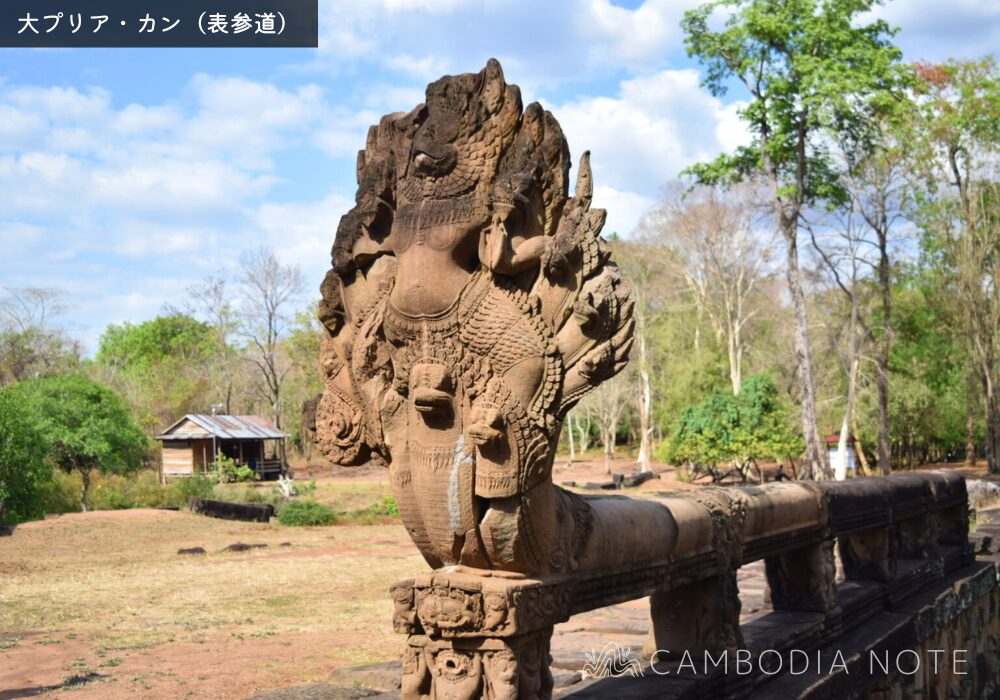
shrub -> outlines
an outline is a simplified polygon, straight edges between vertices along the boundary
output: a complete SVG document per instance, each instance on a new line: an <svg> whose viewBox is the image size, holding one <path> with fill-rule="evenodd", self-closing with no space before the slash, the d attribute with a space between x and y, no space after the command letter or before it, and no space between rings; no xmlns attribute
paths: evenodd
<svg viewBox="0 0 1000 700"><path fill-rule="evenodd" d="M133 475L125 476L108 474L99 476L92 488L90 498L92 509L103 510L138 508L154 508L161 507L167 503L167 490L161 485L157 474L150 470L144 470Z"/></svg>
<svg viewBox="0 0 1000 700"><path fill-rule="evenodd" d="M81 511L80 498L82 487L82 477L76 472L67 474L61 471L53 471L51 479L41 485L39 498L42 512L46 514L58 514Z"/></svg>
<svg viewBox="0 0 1000 700"><path fill-rule="evenodd" d="M307 500L305 501L293 501L284 506L279 512L277 517L280 524L287 526L316 526L332 524L336 518L334 511L330 508L315 501Z"/></svg>
<svg viewBox="0 0 1000 700"><path fill-rule="evenodd" d="M0 392L0 522L16 523L41 517L44 513L41 498L51 479L52 471L44 459L44 451L41 446L43 438L34 422L20 410L20 404L6 392Z"/></svg>
<svg viewBox="0 0 1000 700"><path fill-rule="evenodd" d="M258 477L254 470L244 465L237 465L233 459L223 454L219 454L209 467L217 473L219 483L228 483L253 481Z"/></svg>
<svg viewBox="0 0 1000 700"><path fill-rule="evenodd" d="M191 498L212 499L215 480L197 474L196 476L177 479L171 482L167 488L167 493L164 504L183 507L187 505Z"/></svg>
<svg viewBox="0 0 1000 700"><path fill-rule="evenodd" d="M364 509L351 512L348 516L351 520L362 523L369 524L400 516L394 497L389 495Z"/></svg>

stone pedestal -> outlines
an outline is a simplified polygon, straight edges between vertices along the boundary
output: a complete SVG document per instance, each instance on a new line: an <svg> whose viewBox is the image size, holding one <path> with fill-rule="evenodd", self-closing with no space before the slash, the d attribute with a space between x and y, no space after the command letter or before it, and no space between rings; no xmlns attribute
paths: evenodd
<svg viewBox="0 0 1000 700"><path fill-rule="evenodd" d="M404 700L486 698L492 700L503 698L544 699L552 697L549 648L553 625L568 618L571 610L571 585L561 579L550 581L520 577L509 573L453 567L427 576L401 582L392 588L395 611L394 623L396 631L409 635L404 657L401 695Z"/></svg>

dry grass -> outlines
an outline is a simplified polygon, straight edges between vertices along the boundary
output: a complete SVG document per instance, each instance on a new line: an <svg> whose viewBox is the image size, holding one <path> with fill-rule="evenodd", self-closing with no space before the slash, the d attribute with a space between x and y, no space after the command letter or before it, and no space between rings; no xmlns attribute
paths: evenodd
<svg viewBox="0 0 1000 700"><path fill-rule="evenodd" d="M90 651L67 661L65 674L83 665L112 677L128 664L131 654L153 649L160 653L190 645L204 645L206 654L223 644L253 640L288 641L286 659L262 659L260 667L303 682L336 666L382 660L395 656L403 640L391 631L390 583L427 569L400 524L303 528L227 522L181 512L157 511L119 511L88 514L69 514L53 520L19 526L11 537L0 540L0 656L8 654L13 665L31 663L31 648L51 650L61 643L77 648L82 640ZM372 502L373 485L347 484L352 488L329 486L318 492L319 499L345 504ZM238 542L268 544L268 548L242 553L222 552L227 545ZM327 640L320 653L302 654L301 642ZM178 556L178 548L204 547L206 556ZM141 686L177 682L145 674ZM105 684L94 697L111 697ZM183 684L198 686L198 678L184 678Z"/></svg>

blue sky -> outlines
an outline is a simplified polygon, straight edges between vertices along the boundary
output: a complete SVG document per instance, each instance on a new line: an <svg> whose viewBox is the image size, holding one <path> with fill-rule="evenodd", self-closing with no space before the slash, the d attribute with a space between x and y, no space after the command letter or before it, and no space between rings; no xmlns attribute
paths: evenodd
<svg viewBox="0 0 1000 700"><path fill-rule="evenodd" d="M684 55L678 20L697 0L568 0L539 2L526 0L321 0L319 49L106 49L48 50L0 49L0 287L43 286L66 290L73 308L63 323L92 352L107 323L150 319L167 303L178 303L188 285L233 265L243 250L271 245L283 260L301 265L313 297L323 276L337 223L353 201L355 157L368 126L387 112L406 111L421 101L425 84L443 74L478 71L491 55L501 60L508 81L520 85L526 102L538 99L562 123L575 161L584 149L592 150L597 203L610 211L606 231L630 232L665 184L686 166L738 144L745 136L737 116L739 94L718 101L699 88L698 66ZM1000 0L895 0L878 12L902 30L896 40L910 60L981 56L1000 45Z"/></svg>

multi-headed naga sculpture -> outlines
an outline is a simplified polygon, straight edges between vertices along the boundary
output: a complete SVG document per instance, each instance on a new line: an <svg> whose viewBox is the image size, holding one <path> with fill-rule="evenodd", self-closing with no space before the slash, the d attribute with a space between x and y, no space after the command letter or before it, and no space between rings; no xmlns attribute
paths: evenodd
<svg viewBox="0 0 1000 700"><path fill-rule="evenodd" d="M840 607L832 549L837 537L847 579L875 579L892 591L910 590L916 579L895 570L898 556L921 558L943 571L969 561L966 491L961 475L940 473L824 486L798 483L650 495L644 499L581 496L553 486L550 472L563 417L586 393L621 370L627 359L633 328L629 292L599 235L606 212L591 208L592 182L587 154L581 158L575 193L568 196L569 151L557 121L536 103L522 110L519 89L505 83L499 64L491 60L481 73L445 77L428 86L425 103L406 114L390 114L369 131L366 147L359 155L357 204L341 219L322 293L324 393L311 408L317 445L336 464L359 464L374 455L387 462L402 521L434 572L393 586L394 626L410 636L403 658L402 697L406 700L547 699L554 684L548 665L552 626L575 613L650 595L650 649L725 650L743 645L736 570L763 558L773 609L822 613L827 629L838 630L854 612ZM808 627L812 645L824 640Z"/></svg>
<svg viewBox="0 0 1000 700"><path fill-rule="evenodd" d="M644 543L626 543L599 522L618 513L553 486L550 475L556 443L565 413L590 390L619 371L626 363L633 327L628 290L599 235L606 212L591 208L592 185L588 154L581 158L574 197L568 194L569 153L566 139L554 117L534 102L523 110L518 87L506 84L499 64L492 59L480 73L445 77L428 86L425 103L406 114L388 115L369 131L366 147L358 156L356 205L341 220L333 250L333 265L324 282L321 318L329 332L322 352L326 384L316 415L318 445L334 463L355 464L377 454L388 463L399 512L412 538L431 567L453 564L534 574L557 572L635 558Z"/></svg>

